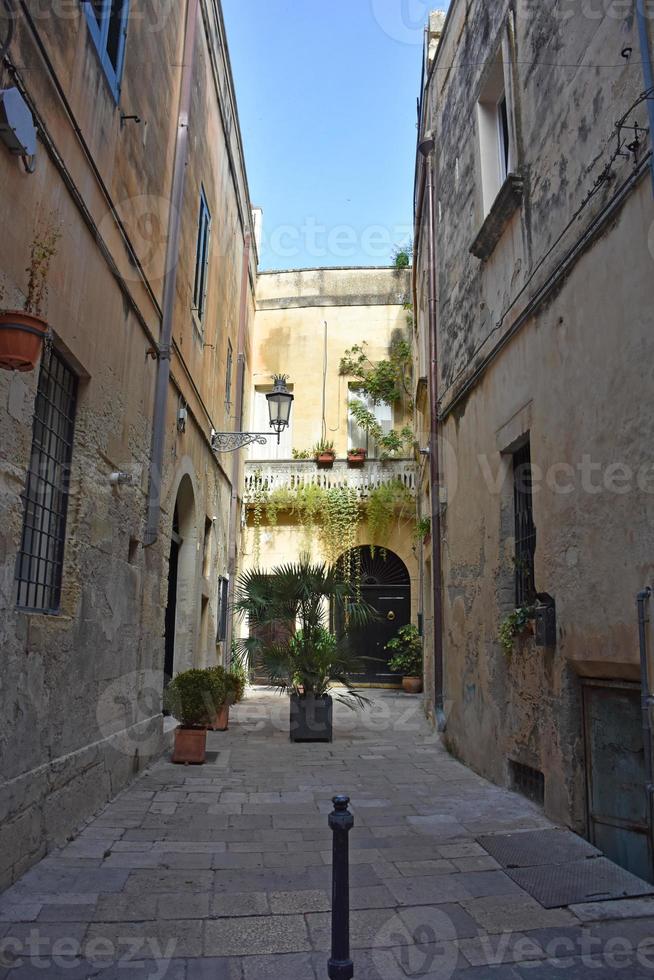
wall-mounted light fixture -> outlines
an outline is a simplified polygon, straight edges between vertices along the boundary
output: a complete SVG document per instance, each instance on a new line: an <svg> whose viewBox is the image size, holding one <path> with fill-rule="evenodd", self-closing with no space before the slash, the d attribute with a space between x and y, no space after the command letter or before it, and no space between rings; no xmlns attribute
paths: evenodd
<svg viewBox="0 0 654 980"><path fill-rule="evenodd" d="M272 391L266 395L268 406L271 428L277 433L277 443L280 444L281 434L289 425L291 409L294 397L286 385L287 375L275 375L273 378L274 386ZM266 445L271 433L227 432L217 432L213 430L211 436L211 442L214 452L232 452L251 444Z"/></svg>
<svg viewBox="0 0 654 980"><path fill-rule="evenodd" d="M186 428L188 416L188 409L185 403L181 402L178 409L177 418L177 426L178 432L183 433L186 431Z"/></svg>

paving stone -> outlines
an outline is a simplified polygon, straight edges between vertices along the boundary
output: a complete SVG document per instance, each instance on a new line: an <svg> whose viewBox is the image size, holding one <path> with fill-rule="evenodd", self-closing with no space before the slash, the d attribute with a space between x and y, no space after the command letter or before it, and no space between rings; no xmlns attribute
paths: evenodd
<svg viewBox="0 0 654 980"><path fill-rule="evenodd" d="M137 958L145 959L148 954L154 954L154 958L174 958L197 957L203 955L203 922L199 920L172 920L168 919L144 923L138 922L94 922L88 928L84 942L87 953L90 942L100 945L100 939L115 952L106 958L110 963L128 955Z"/></svg>
<svg viewBox="0 0 654 980"><path fill-rule="evenodd" d="M492 896L479 898L462 900L461 905L487 933L498 933L515 930L524 931L552 927L564 927L575 924L575 918L567 910L546 910L533 899L528 896Z"/></svg>
<svg viewBox="0 0 654 980"><path fill-rule="evenodd" d="M212 917L233 917L263 915L272 914L267 892L253 892L251 893L228 893L215 895L211 900L210 913Z"/></svg>
<svg viewBox="0 0 654 980"><path fill-rule="evenodd" d="M166 893L183 894L187 891L197 892L213 890L214 873L210 871L190 871L158 869L132 872L127 879L124 890L128 893L133 892L141 894Z"/></svg>
<svg viewBox="0 0 654 980"><path fill-rule="evenodd" d="M423 876L387 880L386 884L400 906L435 904L461 901L472 898L472 894L461 881L456 879L461 876L447 875Z"/></svg>
<svg viewBox="0 0 654 980"><path fill-rule="evenodd" d="M350 917L350 944L352 949L367 949L377 947L390 947L397 944L397 923L401 921L394 910L382 909L352 911ZM322 951L329 951L331 947L331 913L315 913L306 916L314 949ZM400 941L408 944L412 940L405 929Z"/></svg>
<svg viewBox="0 0 654 980"><path fill-rule="evenodd" d="M533 937L529 937L519 933L505 933L492 936L484 936L460 940L458 945L461 952L471 966L483 966L487 967L496 966L506 963L515 963L533 960L537 961L546 959L546 955L542 947Z"/></svg>
<svg viewBox="0 0 654 980"><path fill-rule="evenodd" d="M207 922L205 937L205 955L244 956L309 951L311 946L304 918L300 915L290 916L226 918Z"/></svg>
<svg viewBox="0 0 654 980"><path fill-rule="evenodd" d="M240 958L216 957L203 957L205 958L187 959L186 964L185 980L243 980L243 962ZM161 980L169 980L167 973ZM104 976L100 976L99 980L104 980Z"/></svg>
<svg viewBox="0 0 654 980"><path fill-rule="evenodd" d="M331 900L328 891L314 890L312 891L296 891L274 892L270 893L269 898L272 914L281 915L295 913L303 914L313 912L327 911L331 909Z"/></svg>
<svg viewBox="0 0 654 980"><path fill-rule="evenodd" d="M638 899L626 899L579 904L570 906L570 910L583 922L588 922L634 918L644 918L648 916L654 917L654 898L640 898Z"/></svg>
<svg viewBox="0 0 654 980"><path fill-rule="evenodd" d="M395 866L402 875L406 877L416 877L424 875L430 876L456 872L457 869L452 862L443 859L441 860L407 861L395 861Z"/></svg>
<svg viewBox="0 0 654 980"><path fill-rule="evenodd" d="M150 921L155 919L157 915L157 901L155 895L128 895L120 894L100 897L94 910L94 920L102 922L139 921Z"/></svg>
<svg viewBox="0 0 654 980"><path fill-rule="evenodd" d="M243 980L297 980L322 980L326 975L324 968L319 975L315 972L311 954L280 954L269 956L255 956L246 958L243 963Z"/></svg>

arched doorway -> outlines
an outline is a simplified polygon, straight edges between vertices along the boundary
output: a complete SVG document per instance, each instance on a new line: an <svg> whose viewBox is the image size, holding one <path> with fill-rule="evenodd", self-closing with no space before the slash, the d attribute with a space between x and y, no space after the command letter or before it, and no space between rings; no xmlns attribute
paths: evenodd
<svg viewBox="0 0 654 980"><path fill-rule="evenodd" d="M392 656L383 648L397 633L400 628L411 622L411 590L409 573L405 564L395 553L378 547L362 546L341 557L340 561L352 581L360 580L362 598L378 612L379 620L351 634L351 643L354 654L362 659L362 673L354 676L354 680L360 684L399 686L400 678L389 670L388 663Z"/></svg>
<svg viewBox="0 0 654 980"><path fill-rule="evenodd" d="M180 671L193 666L197 634L197 573L198 539L194 490L190 477L186 474L180 482L173 514L168 581L168 599L165 617L165 648L164 683Z"/></svg>

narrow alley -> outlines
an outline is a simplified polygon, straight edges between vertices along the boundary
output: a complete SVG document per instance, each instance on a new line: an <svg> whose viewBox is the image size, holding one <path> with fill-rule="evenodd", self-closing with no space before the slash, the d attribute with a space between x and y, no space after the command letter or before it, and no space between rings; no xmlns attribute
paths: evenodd
<svg viewBox="0 0 654 980"><path fill-rule="evenodd" d="M334 793L350 793L355 824L351 835L351 938L356 980L396 980L410 976L431 980L533 980L627 976L632 980L654 975L654 900L643 894L654 890L602 858L589 844L554 826L527 799L487 783L449 756L424 720L421 699L392 692L375 692L368 708L354 712L336 707L334 743L298 745L288 741L288 701L258 687L234 711L229 732L209 735L207 766L172 766L166 758L150 768L64 847L27 872L0 900L1 978L139 977L166 980L312 980L326 977L330 943L331 835L326 822ZM598 891L627 895L622 900L590 901L593 886Z"/></svg>

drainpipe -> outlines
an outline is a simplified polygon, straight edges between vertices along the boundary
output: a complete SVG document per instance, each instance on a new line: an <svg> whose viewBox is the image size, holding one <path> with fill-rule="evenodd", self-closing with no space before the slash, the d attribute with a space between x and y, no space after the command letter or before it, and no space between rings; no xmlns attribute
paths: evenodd
<svg viewBox="0 0 654 980"><path fill-rule="evenodd" d="M650 686L648 628L650 624L649 607L652 591L651 587L647 587L637 594L637 603L640 657L641 680L641 706L646 782L648 822L650 838L650 856L654 829L654 768L652 746L652 732L651 709L654 704L654 699Z"/></svg>
<svg viewBox="0 0 654 980"><path fill-rule="evenodd" d="M645 0L636 0L636 11L642 60L645 89L649 94L647 102L649 120L650 142L654 141L654 85L654 75L648 27L644 6ZM652 178L652 187L654 196L654 153L650 162Z"/></svg>
<svg viewBox="0 0 654 980"><path fill-rule="evenodd" d="M173 323L181 231L181 220L187 163L189 137L188 132L192 92L199 0L188 0L186 11L185 37L173 178L171 190L168 238L167 242L161 331L159 344L150 457L149 491L144 546L149 547L157 542L159 533L166 420L172 343Z"/></svg>
<svg viewBox="0 0 654 980"><path fill-rule="evenodd" d="M429 289L428 345L429 351L430 470L432 545L432 583L434 602L434 625L435 714L438 730L444 733L446 726L444 707L443 615L440 493L440 455L438 409L437 295L436 274L436 245L433 154L435 145L433 137L429 136L419 144L419 151L426 161L427 173L426 181L427 185Z"/></svg>
<svg viewBox="0 0 654 980"><path fill-rule="evenodd" d="M237 346L237 387L235 403L235 415L238 431L243 431L243 415L245 372L245 347L248 318L248 297L251 236L248 228L244 235L239 323ZM239 488L241 467L240 451L236 451L233 455L231 485L231 496L228 535L228 582L227 605L228 611L232 608L237 568L238 542L240 518ZM228 614L225 637L224 666L230 665L233 631L233 617Z"/></svg>

